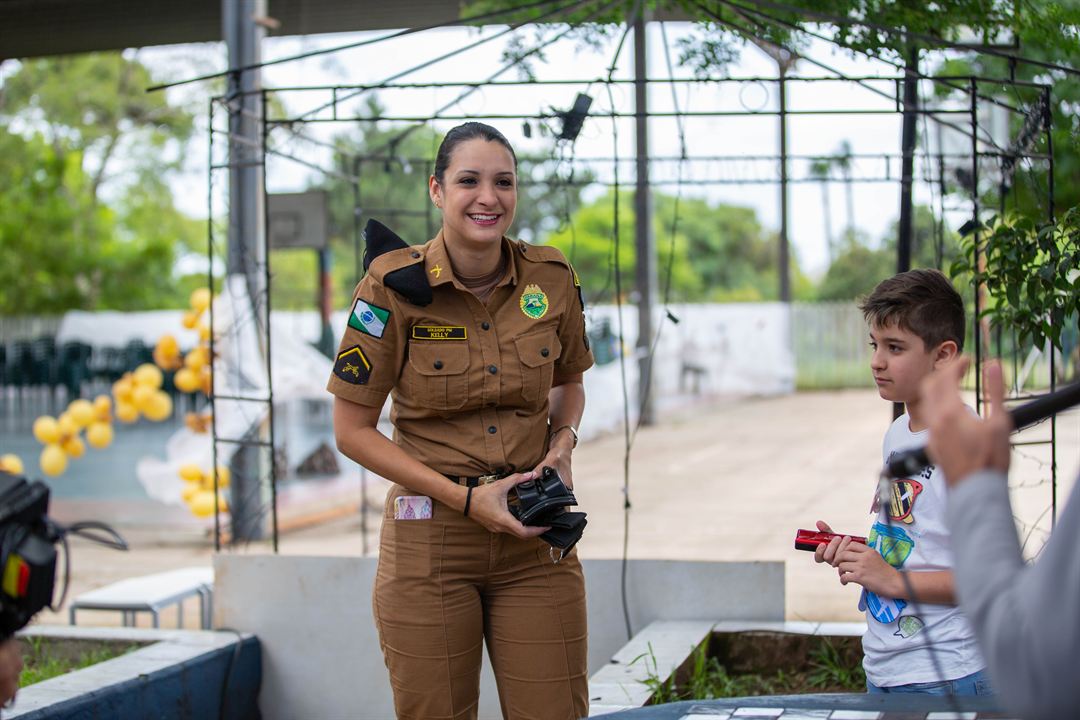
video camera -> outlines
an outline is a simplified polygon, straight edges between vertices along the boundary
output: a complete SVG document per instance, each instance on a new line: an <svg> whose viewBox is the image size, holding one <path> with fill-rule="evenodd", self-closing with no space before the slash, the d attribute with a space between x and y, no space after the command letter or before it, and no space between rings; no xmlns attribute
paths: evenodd
<svg viewBox="0 0 1080 720"><path fill-rule="evenodd" d="M581 537L587 523L586 513L569 511L565 507L578 505L574 494L565 484L555 468L545 466L540 477L528 482L515 485L508 495L508 506L511 513L525 526L551 526L540 537L552 546L560 550L563 557L571 550Z"/></svg>
<svg viewBox="0 0 1080 720"><path fill-rule="evenodd" d="M76 523L67 527L61 526L47 516L50 492L48 486L39 481L29 481L24 477L0 471L0 639L8 638L27 624L37 612L46 607L55 610L63 603L70 571L67 534L76 534L98 543L126 551L128 545L116 532L104 524L92 521ZM52 604L56 581L57 545L64 546L64 591L56 607ZM93 530L105 532L107 536L97 535Z"/></svg>

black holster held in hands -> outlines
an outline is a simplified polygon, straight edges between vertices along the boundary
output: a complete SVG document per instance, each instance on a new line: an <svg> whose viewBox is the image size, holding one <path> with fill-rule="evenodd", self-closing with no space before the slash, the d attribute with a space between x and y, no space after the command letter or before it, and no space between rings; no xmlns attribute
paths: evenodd
<svg viewBox="0 0 1080 720"><path fill-rule="evenodd" d="M572 491L566 486L555 468L545 466L539 478L514 486L508 494L508 504L511 513L527 526L550 526L550 530L544 533L540 537L565 555L580 539L587 523L586 513L569 511L566 507L579 505Z"/></svg>

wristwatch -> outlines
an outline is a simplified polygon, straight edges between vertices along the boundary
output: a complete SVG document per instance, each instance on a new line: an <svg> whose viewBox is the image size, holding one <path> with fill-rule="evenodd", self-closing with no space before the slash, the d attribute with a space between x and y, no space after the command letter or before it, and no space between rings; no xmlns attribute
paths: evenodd
<svg viewBox="0 0 1080 720"><path fill-rule="evenodd" d="M569 430L569 431L573 437L573 443L572 448L576 448L579 439L577 430L572 424L567 424L559 427L551 432L549 438L553 438L557 433L563 430Z"/></svg>

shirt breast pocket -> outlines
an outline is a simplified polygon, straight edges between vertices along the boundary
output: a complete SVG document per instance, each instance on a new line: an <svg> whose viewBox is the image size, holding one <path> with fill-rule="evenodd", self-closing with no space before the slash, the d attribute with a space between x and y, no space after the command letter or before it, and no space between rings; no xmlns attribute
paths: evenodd
<svg viewBox="0 0 1080 720"><path fill-rule="evenodd" d="M470 356L468 345L464 342L433 341L429 342L410 342L409 347L409 393L418 405L440 411L456 410L463 407L468 399L468 375Z"/></svg>
<svg viewBox="0 0 1080 720"><path fill-rule="evenodd" d="M521 374L521 392L525 402L534 403L546 396L552 385L554 363L560 357L562 348L554 327L523 334L515 340Z"/></svg>

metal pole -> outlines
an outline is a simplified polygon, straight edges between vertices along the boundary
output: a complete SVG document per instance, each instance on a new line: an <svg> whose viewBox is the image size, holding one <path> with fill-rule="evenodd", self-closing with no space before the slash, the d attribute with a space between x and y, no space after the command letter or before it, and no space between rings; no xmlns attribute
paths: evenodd
<svg viewBox="0 0 1080 720"><path fill-rule="evenodd" d="M229 217L227 275L244 274L251 303L257 317L259 301L268 302L266 281L265 214L263 151L261 74L258 69L228 73L227 102L229 115ZM262 464L258 447L241 445L233 459L233 501L231 509L234 541L256 539L262 535L259 503L260 493L259 482ZM236 68L256 65L261 62L261 43L265 33L254 18L266 16L267 0L222 0L223 36L227 42L229 68ZM269 349L264 335L262 351L269 368Z"/></svg>
<svg viewBox="0 0 1080 720"><path fill-rule="evenodd" d="M636 345L639 367L638 387L640 403L639 424L644 425L654 424L655 416L651 400L651 366L650 345L653 334L652 309L657 286L657 275L649 183L648 146L647 54L646 30L647 22L643 12L637 15L634 26L635 72L636 177L635 200L635 272L638 297L638 336Z"/></svg>
<svg viewBox="0 0 1080 720"><path fill-rule="evenodd" d="M905 69L905 77L903 83L902 158L902 168L899 219L899 232L897 246L897 273L905 272L912 267L913 206L912 192L913 166L917 132L916 127L918 104L918 50L912 47Z"/></svg>
<svg viewBox="0 0 1080 720"><path fill-rule="evenodd" d="M789 244L788 233L788 175L786 79L787 65L783 60L778 59L779 123L780 181L780 221L778 258L779 295L781 302L787 303L791 301Z"/></svg>
<svg viewBox="0 0 1080 720"><path fill-rule="evenodd" d="M902 156L899 219L899 229L897 245L897 262L896 269L899 274L912 268L912 225L913 207L912 186L918 103L918 50L912 47L905 69L905 77L903 83L903 111L901 148ZM900 417L906 410L903 403L893 402L893 419Z"/></svg>

